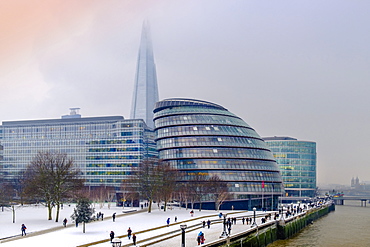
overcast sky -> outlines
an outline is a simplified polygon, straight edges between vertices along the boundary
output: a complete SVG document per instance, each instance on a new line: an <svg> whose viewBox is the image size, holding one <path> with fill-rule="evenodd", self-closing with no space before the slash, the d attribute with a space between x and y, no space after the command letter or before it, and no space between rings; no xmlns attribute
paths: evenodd
<svg viewBox="0 0 370 247"><path fill-rule="evenodd" d="M137 56L142 24L146 18L150 22L154 53L157 71L160 99L179 97L195 98L220 104L239 116L255 129L260 136L290 136L298 139L317 142L318 168L318 184L334 183L349 184L352 177L359 176L360 181L370 181L370 165L367 156L370 150L370 60L370 1L345 0L308 1L214 0L43 0L2 0L0 6L0 121L59 118L69 113L69 107L80 107L83 117L121 115L129 119Z"/></svg>

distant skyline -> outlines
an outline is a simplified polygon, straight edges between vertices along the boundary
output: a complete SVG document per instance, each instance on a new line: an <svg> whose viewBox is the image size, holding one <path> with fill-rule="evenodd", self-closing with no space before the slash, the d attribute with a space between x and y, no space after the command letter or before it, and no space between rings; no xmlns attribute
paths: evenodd
<svg viewBox="0 0 370 247"><path fill-rule="evenodd" d="M317 143L318 184L329 183L350 184L351 178L358 176L361 181L370 181L370 169L366 155L369 149L370 101L370 71L368 67L370 58L369 1L317 0L306 1L184 0L108 0L104 1L94 0L18 0L0 2L0 121L60 118L69 113L69 107L81 107L80 113L83 117L117 115L129 118L141 29L144 20L149 20L155 56L160 100L175 97L191 98L209 101L221 105L242 118L262 136L288 136Z"/></svg>

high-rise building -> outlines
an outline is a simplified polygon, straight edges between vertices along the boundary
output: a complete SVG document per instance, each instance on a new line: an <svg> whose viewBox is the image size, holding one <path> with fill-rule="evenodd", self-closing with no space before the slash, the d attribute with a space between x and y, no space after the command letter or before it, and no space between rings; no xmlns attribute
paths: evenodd
<svg viewBox="0 0 370 247"><path fill-rule="evenodd" d="M204 101L192 99L166 99L156 103L154 114L156 141L159 157L181 172L183 176L182 183L192 183L197 175L208 179L215 175L227 183L228 189L233 198L222 204L222 209L252 209L253 207L271 209L277 209L278 197L284 193L282 181L278 167L271 152L256 131L240 118L219 105ZM211 208L216 204L209 201L207 207ZM206 208L207 203L202 203Z"/></svg>
<svg viewBox="0 0 370 247"><path fill-rule="evenodd" d="M119 188L123 179L129 178L132 173L132 167L137 167L140 162L145 158L157 155L154 139L154 132L140 119L132 119L126 120L121 116L95 117L82 118L76 111L77 108L72 108L71 114L63 116L62 119L37 120L21 121L4 121L0 127L0 141L2 148L0 151L1 160L0 161L0 172L7 178L11 178L22 172L35 156L41 151L54 151L65 153L74 160L74 164L81 171L82 177L85 181L85 185L94 187L103 185Z"/></svg>
<svg viewBox="0 0 370 247"><path fill-rule="evenodd" d="M130 118L133 119L143 119L146 123L149 128L154 128L153 117L153 111L155 103L159 100L157 82L156 69L154 61L152 45L149 28L149 24L146 20L143 25L142 29L141 40L138 57L134 89L132 101L132 106Z"/></svg>
<svg viewBox="0 0 370 247"><path fill-rule="evenodd" d="M273 154L280 169L287 197L314 197L316 189L316 143L311 141L303 141L288 137L278 137L267 137L263 138Z"/></svg>

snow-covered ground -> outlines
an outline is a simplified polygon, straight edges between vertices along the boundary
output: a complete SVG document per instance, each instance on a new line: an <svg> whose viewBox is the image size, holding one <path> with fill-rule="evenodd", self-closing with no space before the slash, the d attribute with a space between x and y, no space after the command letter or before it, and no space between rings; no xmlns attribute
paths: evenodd
<svg viewBox="0 0 370 247"><path fill-rule="evenodd" d="M0 240L12 236L20 235L20 231L21 224L25 224L27 228L27 237L16 237L11 241L4 240L0 243L1 247L22 246L48 246L63 247L76 246L101 240L108 239L110 231L114 231L117 236L121 236L126 234L129 227L135 232L147 229L166 225L167 218L171 219L172 224L176 215L177 217L177 222L194 219L201 216L206 220L209 219L214 220L218 219L216 211L211 211L203 210L200 212L195 209L193 218L189 213L190 211L183 208L176 208L165 212L154 207L152 213L142 212L134 214L125 214L123 211L141 210L139 208L121 207L117 207L112 204L108 207L106 203L101 209L98 203L95 207L95 213L100 212L104 213L104 220L86 224L86 232L83 233L81 224L77 227L73 224L70 218L73 212L75 205L64 205L64 207L60 212L59 223L54 220L47 220L47 209L43 206L32 206L16 207L16 212L15 223L12 223L12 213L7 207L4 211L0 211ZM154 234L166 233L179 228L179 224L171 227L166 227L159 230ZM137 234L138 240L148 237L151 233ZM60 228L55 230L41 234L37 234L42 230L56 228ZM62 222L65 217L69 220L66 228L62 227ZM95 246L111 246L108 240ZM121 239L123 244L133 243L125 237ZM195 242L196 230L190 236L193 243ZM111 217L113 213L116 213L116 219L114 223ZM193 223L188 222L188 224L200 223L200 219L196 219ZM53 216L55 219L55 210L53 210ZM217 227L221 229L220 223Z"/></svg>

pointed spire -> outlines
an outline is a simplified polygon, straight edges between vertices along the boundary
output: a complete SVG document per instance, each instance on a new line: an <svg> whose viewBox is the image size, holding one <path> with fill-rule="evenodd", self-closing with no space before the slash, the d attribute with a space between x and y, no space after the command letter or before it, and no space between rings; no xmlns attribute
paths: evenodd
<svg viewBox="0 0 370 247"><path fill-rule="evenodd" d="M137 68L136 72L134 89L132 101L131 112L130 119L143 119L149 127L154 128L153 118L153 114L154 104L159 100L157 82L156 71L150 34L150 29L148 21L144 21L142 29L140 46L139 51L137 63Z"/></svg>

